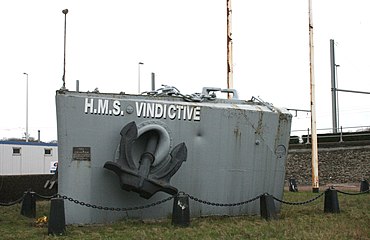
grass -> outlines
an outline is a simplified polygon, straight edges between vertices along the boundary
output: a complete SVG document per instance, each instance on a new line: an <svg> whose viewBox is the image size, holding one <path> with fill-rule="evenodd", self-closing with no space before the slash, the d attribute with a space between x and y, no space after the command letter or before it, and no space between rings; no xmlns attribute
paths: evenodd
<svg viewBox="0 0 370 240"><path fill-rule="evenodd" d="M324 213L324 196L309 204L294 206L283 204L278 220L267 221L257 216L223 217L206 217L191 219L190 227L182 228L171 225L171 219L159 221L147 221L125 220L110 224L100 224L79 226L71 225L66 225L66 236L47 236L47 224L36 225L34 219L30 219L20 215L21 204L5 207L0 207L0 239L7 239L370 239L370 194L354 195L345 195L338 192L338 197L340 208L340 214ZM284 201L296 202L305 201L318 195L311 192L284 192ZM49 202L40 200L37 204L37 218L49 215Z"/></svg>

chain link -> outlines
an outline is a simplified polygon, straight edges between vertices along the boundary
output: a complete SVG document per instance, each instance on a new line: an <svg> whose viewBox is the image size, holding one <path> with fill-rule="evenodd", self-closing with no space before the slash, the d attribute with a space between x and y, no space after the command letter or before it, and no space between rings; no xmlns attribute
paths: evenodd
<svg viewBox="0 0 370 240"><path fill-rule="evenodd" d="M191 102L201 102L207 99L208 100L214 100L216 99L216 95L214 93L209 95L205 95L200 93L188 94L183 94L175 87L174 86L162 85L162 88L160 88L154 91L147 92L143 92L142 94L152 96L170 96L182 98L184 101Z"/></svg>
<svg viewBox="0 0 370 240"><path fill-rule="evenodd" d="M176 196L174 195L167 198L147 205L131 207L127 208L120 208L106 207L89 204L82 201L77 200L67 196L59 195L59 197L79 205L93 208L94 209L104 210L115 211L127 211L138 210L156 206L172 199ZM219 203L202 200L198 198L188 194L186 194L189 198L200 203L213 206L224 207L230 207L243 205L254 201L260 198L263 194L257 196L248 200L236 203Z"/></svg>
<svg viewBox="0 0 370 240"><path fill-rule="evenodd" d="M35 193L34 194L38 197L46 199L50 199L55 197L59 197L79 205L94 209L110 211L128 211L139 210L148 208L156 206L166 202L174 198L177 195L173 195L167 198L145 205L132 207L122 208L118 208L102 206L97 205L83 202L78 200L71 197L68 197L64 195L57 194L50 196L45 196ZM254 201L258 199L262 196L269 193L261 194L248 200L240 202L234 203L222 203L214 202L203 200L188 194L181 192L183 194L187 195L191 199L197 202L208 205L212 206L223 207L231 207L243 205L247 204ZM284 204L291 205L304 205L312 202L318 199L323 196L328 189L323 192L317 196L311 199L301 202L290 202L279 199L274 196L271 197L275 200ZM0 201L0 206L9 206L14 205L23 201L25 194L22 197L14 201L7 203L1 203ZM348 195L357 195L364 194L369 192L369 190L357 193L353 193L345 192L338 190L336 190L337 192Z"/></svg>
<svg viewBox="0 0 370 240"><path fill-rule="evenodd" d="M306 201L300 202L290 202L279 199L273 196L273 199L284 204L291 205L304 205L312 202L318 199L324 195L327 190L326 190L317 196L313 198Z"/></svg>
<svg viewBox="0 0 370 240"><path fill-rule="evenodd" d="M369 190L364 191L357 193L344 192L340 190L336 190L337 192L347 195L359 195L369 193Z"/></svg>
<svg viewBox="0 0 370 240"><path fill-rule="evenodd" d="M14 201L6 203L1 203L0 201L0 206L11 206L19 203L22 202L25 196L25 194L23 194L22 197L21 197L18 199Z"/></svg>
<svg viewBox="0 0 370 240"><path fill-rule="evenodd" d="M254 201L260 198L263 194L257 196L248 200L236 203L219 203L202 200L191 195L187 194L187 196L191 199L200 203L213 206L226 207L230 207L243 205Z"/></svg>
<svg viewBox="0 0 370 240"><path fill-rule="evenodd" d="M56 197L57 195L58 197L58 194L50 195L52 196L47 196L41 195L35 192L34 193L35 195L40 198L49 200Z"/></svg>
<svg viewBox="0 0 370 240"><path fill-rule="evenodd" d="M72 198L73 197L69 197L62 195L58 194L58 196L64 199L79 205L91 208L100 210L113 211L128 211L145 209L147 208L156 206L168 201L174 198L176 196L174 195L159 201L145 205L132 207L123 208L119 208L100 206L83 202Z"/></svg>

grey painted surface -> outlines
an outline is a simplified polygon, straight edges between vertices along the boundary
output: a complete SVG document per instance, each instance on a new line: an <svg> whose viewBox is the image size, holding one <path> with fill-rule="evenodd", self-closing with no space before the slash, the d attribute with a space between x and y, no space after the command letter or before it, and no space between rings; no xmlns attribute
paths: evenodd
<svg viewBox="0 0 370 240"><path fill-rule="evenodd" d="M145 205L169 197L161 191L148 200L140 197L137 193L124 191L120 188L117 175L103 167L105 162L115 160L120 139L120 129L132 120L142 129L159 125L165 129L170 137L169 148L163 146L165 153L159 154L163 159L156 163L157 168L168 161L167 153L179 143L185 142L188 150L188 158L171 180L171 185L186 193L206 201L225 203L234 203L247 200L265 192L267 192L281 199L283 192L286 158L290 132L291 116L287 110L275 108L275 112L260 104L238 100L218 100L195 103L172 97L155 97L130 95L65 92L58 91L56 97L58 130L59 162L59 193L87 203L111 207L125 207ZM173 200L147 209L125 212L104 211L80 206L69 201L65 202L67 224L76 223L89 223L110 222L123 217L144 219L163 218L171 216ZM157 118L138 116L137 101L139 108L141 103L157 103L168 108L171 104L184 106L188 109L198 107L200 120L183 120L184 114L171 120L168 115ZM237 207L213 207L190 200L191 217L211 215L259 214L259 200ZM91 147L91 161L83 161L73 160L72 147ZM97 110L100 98L100 107L106 114L90 113L90 109ZM118 111L117 103L124 114L115 117L112 110ZM93 99L93 106L85 105L86 99L89 105ZM190 114L185 111L185 118ZM135 153L140 154L136 147ZM108 108L102 103L108 103Z"/></svg>

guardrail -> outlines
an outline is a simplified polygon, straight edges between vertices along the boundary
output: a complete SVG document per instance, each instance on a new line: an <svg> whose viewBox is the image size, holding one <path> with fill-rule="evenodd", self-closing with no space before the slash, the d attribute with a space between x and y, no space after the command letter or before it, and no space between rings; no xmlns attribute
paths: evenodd
<svg viewBox="0 0 370 240"><path fill-rule="evenodd" d="M370 141L370 126L359 126L357 127L340 127L337 131L333 133L333 129L329 128L317 129L318 134L317 135L317 139L318 143L342 142L365 141ZM292 130L290 138L290 144L311 144L311 132L310 128L308 128L304 130Z"/></svg>

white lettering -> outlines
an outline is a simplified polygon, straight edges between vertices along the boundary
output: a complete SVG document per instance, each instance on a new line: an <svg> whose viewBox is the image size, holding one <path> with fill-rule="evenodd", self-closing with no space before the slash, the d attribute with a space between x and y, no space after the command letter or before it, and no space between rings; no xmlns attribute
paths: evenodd
<svg viewBox="0 0 370 240"><path fill-rule="evenodd" d="M184 106L183 109L183 120L184 120L188 119L186 117L187 108L188 110L189 106ZM190 119L189 118L189 120L190 120Z"/></svg>
<svg viewBox="0 0 370 240"><path fill-rule="evenodd" d="M136 103L136 107L137 117L140 117L144 112L144 116L142 117L145 117L145 105L144 103L140 103L140 108L139 105L139 104L137 101Z"/></svg>
<svg viewBox="0 0 370 240"><path fill-rule="evenodd" d="M121 102L118 100L103 99L85 98L85 102L84 111L87 115L88 113L93 114L106 115L123 116L125 112L121 110Z"/></svg>
<svg viewBox="0 0 370 240"><path fill-rule="evenodd" d="M90 103L88 98L85 98L85 113L88 113L88 109L90 109L90 113L93 113L93 99L91 99Z"/></svg>
<svg viewBox="0 0 370 240"><path fill-rule="evenodd" d="M177 119L179 120L200 121L200 117L201 107L197 107L188 105L183 105L171 104L169 105L165 104L155 103L135 102L136 108L137 117L147 118L166 119L168 118L172 120ZM117 107L117 111L113 111L119 113L119 107Z"/></svg>
<svg viewBox="0 0 370 240"><path fill-rule="evenodd" d="M120 101L116 100L113 102L113 112L112 110L113 115L118 116L122 113L121 112L120 105L121 105Z"/></svg>
<svg viewBox="0 0 370 240"><path fill-rule="evenodd" d="M163 108L162 104L155 104L155 118L161 118L163 115Z"/></svg>
<svg viewBox="0 0 370 240"><path fill-rule="evenodd" d="M198 106L196 107L195 108L194 115L193 116L193 120L196 121L200 121L200 112L201 108Z"/></svg>
<svg viewBox="0 0 370 240"><path fill-rule="evenodd" d="M181 117L181 111L184 107L185 106L177 105L176 107L178 111L177 115L178 113L178 118L180 121Z"/></svg>
<svg viewBox="0 0 370 240"><path fill-rule="evenodd" d="M149 118L149 117L154 118L155 114L155 104L153 103L147 103L147 108L146 117Z"/></svg>
<svg viewBox="0 0 370 240"><path fill-rule="evenodd" d="M96 113L100 114L104 114L107 115L108 113L108 105L109 101L107 99L103 100L104 99L98 99L98 112Z"/></svg>
<svg viewBox="0 0 370 240"><path fill-rule="evenodd" d="M187 107L186 112L187 113L186 118L184 116L184 119L188 119L190 121L191 120L193 116L192 117L193 113L194 107ZM184 110L184 114L185 116L185 112Z"/></svg>
<svg viewBox="0 0 370 240"><path fill-rule="evenodd" d="M164 107L163 114L164 112L163 117L165 119L166 119L167 107L167 105L164 105Z"/></svg>
<svg viewBox="0 0 370 240"><path fill-rule="evenodd" d="M174 105L170 105L168 108L168 117L172 120L176 118L176 106Z"/></svg>

